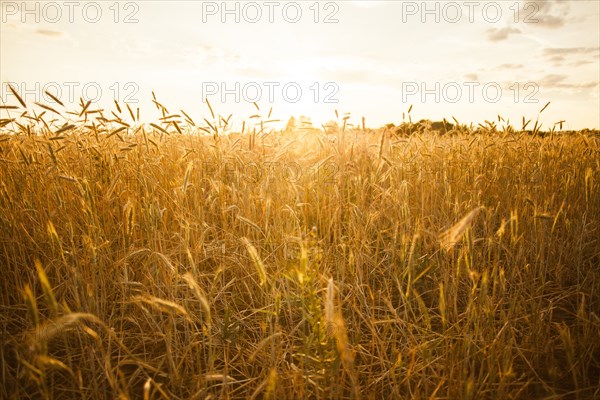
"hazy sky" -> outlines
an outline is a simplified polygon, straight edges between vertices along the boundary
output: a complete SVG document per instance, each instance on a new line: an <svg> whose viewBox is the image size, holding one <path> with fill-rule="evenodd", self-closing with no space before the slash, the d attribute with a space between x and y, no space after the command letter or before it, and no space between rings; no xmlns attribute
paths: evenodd
<svg viewBox="0 0 600 400"><path fill-rule="evenodd" d="M538 111L549 101L553 102L540 118L546 127L560 120L566 120L565 129L600 128L599 106L600 56L600 1L570 0L526 1L273 1L239 2L173 1L29 2L1 0L0 71L2 101L16 104L5 83L14 82L28 103L44 101L43 88L60 95L63 101L77 103L80 97L96 99L101 107L109 107L113 100L136 102L148 122L160 117L150 103L152 89L173 114L182 108L197 120L210 114L202 99L207 96L218 113L231 117L237 124L257 112L251 102L256 100L264 114L273 106L273 117L285 120L291 115L309 115L316 124L335 118L334 110L350 113L355 123L364 115L370 127L399 121L412 103L412 119L454 117L463 123L497 119L498 113L519 126L522 116L535 119Z"/></svg>

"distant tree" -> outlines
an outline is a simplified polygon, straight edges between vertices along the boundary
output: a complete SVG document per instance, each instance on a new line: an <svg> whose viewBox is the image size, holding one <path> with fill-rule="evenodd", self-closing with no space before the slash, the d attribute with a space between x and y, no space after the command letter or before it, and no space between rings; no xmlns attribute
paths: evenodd
<svg viewBox="0 0 600 400"><path fill-rule="evenodd" d="M444 119L443 121L436 121L431 123L431 130L437 131L439 133L446 133L454 128L453 124Z"/></svg>

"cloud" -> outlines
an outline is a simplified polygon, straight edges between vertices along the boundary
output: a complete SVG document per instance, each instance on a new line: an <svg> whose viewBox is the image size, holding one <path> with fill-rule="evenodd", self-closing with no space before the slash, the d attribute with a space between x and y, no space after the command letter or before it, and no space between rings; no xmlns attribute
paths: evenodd
<svg viewBox="0 0 600 400"><path fill-rule="evenodd" d="M589 82L583 83L571 83L567 82L568 76L563 74L547 74L536 83L541 87L548 89L590 89L594 88L598 86L600 82L596 81Z"/></svg>
<svg viewBox="0 0 600 400"><path fill-rule="evenodd" d="M584 54L591 54L600 53L600 47L572 47L570 48L544 48L543 51L545 56L563 55Z"/></svg>
<svg viewBox="0 0 600 400"><path fill-rule="evenodd" d="M568 48L544 48L542 54L547 61L552 62L555 66L559 66L569 59L575 62L597 62L600 51L600 47L572 47Z"/></svg>
<svg viewBox="0 0 600 400"><path fill-rule="evenodd" d="M487 31L487 39L493 42L502 41L508 39L509 35L521 33L520 29L506 27L500 29L496 28L492 28Z"/></svg>
<svg viewBox="0 0 600 400"><path fill-rule="evenodd" d="M560 0L539 0L535 1L527 0L528 1L523 1L519 12L520 21L551 29L561 28L566 22L570 12L570 6L568 1Z"/></svg>
<svg viewBox="0 0 600 400"><path fill-rule="evenodd" d="M538 82L542 85L549 87L557 87L563 83L567 78L567 75L561 74L549 74L545 76Z"/></svg>
<svg viewBox="0 0 600 400"><path fill-rule="evenodd" d="M502 89L510 92L515 90L515 85L518 85L519 90L525 95L533 95L535 96L541 93L556 92L560 93L560 96L566 93L589 93L600 86L600 81L593 81L574 83L569 81L569 76L562 74L547 74L539 79L526 82L521 82L515 83L515 80L503 81L501 84Z"/></svg>
<svg viewBox="0 0 600 400"><path fill-rule="evenodd" d="M564 60L565 62L565 57L561 56L553 56L551 57L547 57L548 61L553 62L555 66L557 66L561 65Z"/></svg>
<svg viewBox="0 0 600 400"><path fill-rule="evenodd" d="M524 65L522 64L518 64L507 63L497 66L497 69L506 69L504 70L520 69L524 67Z"/></svg>
<svg viewBox="0 0 600 400"><path fill-rule="evenodd" d="M472 82L475 81L479 81L479 76L475 73L470 73L465 75L465 79L466 79Z"/></svg>
<svg viewBox="0 0 600 400"><path fill-rule="evenodd" d="M582 60L580 61L578 61L572 64L571 65L576 67L584 65L592 64L592 61Z"/></svg>
<svg viewBox="0 0 600 400"><path fill-rule="evenodd" d="M44 29L37 29L35 32L36 34L49 37L60 37L64 35L64 32L60 31Z"/></svg>

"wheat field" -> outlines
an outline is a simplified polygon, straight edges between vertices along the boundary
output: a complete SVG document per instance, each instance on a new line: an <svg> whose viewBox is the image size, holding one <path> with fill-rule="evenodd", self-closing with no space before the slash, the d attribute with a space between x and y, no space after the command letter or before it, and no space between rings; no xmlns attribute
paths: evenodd
<svg viewBox="0 0 600 400"><path fill-rule="evenodd" d="M229 119L214 115L200 126L186 114L169 115L157 101L164 118L150 125L141 124L138 112L117 103L113 112L91 110L89 102L72 114L45 104L45 115L24 113L25 104L3 108L18 116L0 121L3 131L0 140L0 398L13 399L589 399L600 397L600 138L595 132L546 133L535 125L533 132L487 123L477 128L460 126L445 134L420 130L367 129L340 124L327 130L296 128L280 132L267 130L268 120L246 124L243 133L222 133Z"/></svg>

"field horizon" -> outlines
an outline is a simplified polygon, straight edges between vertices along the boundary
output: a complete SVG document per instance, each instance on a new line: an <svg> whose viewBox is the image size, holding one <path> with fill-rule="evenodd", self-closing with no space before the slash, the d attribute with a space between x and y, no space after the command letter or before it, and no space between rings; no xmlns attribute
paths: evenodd
<svg viewBox="0 0 600 400"><path fill-rule="evenodd" d="M443 399L600 398L600 136L597 131L562 132L558 128L542 129L536 120L523 120L517 129L501 118L468 127L456 121L411 121L409 108L405 122L376 129L347 125L343 114L332 125L309 129L298 123L280 131L268 128L271 115L251 117L241 133L228 132L228 118L213 112L200 125L183 111L172 114L154 98L163 118L144 124L129 105L116 103L113 111L95 110L83 101L79 110L70 113L57 105L36 104L45 112L30 114L16 93L20 105L0 107L19 116L0 120L0 306L2 322L0 357L0 398L212 399L371 399L390 398Z"/></svg>

